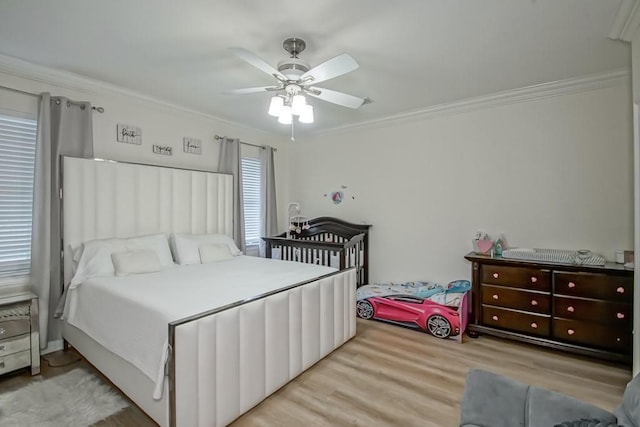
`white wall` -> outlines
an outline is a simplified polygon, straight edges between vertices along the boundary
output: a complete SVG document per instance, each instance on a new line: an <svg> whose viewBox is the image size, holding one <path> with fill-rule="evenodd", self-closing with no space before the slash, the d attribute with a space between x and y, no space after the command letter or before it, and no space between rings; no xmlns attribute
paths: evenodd
<svg viewBox="0 0 640 427"><path fill-rule="evenodd" d="M217 170L218 142L213 139L215 134L237 137L244 141L259 144L267 143L277 145L275 138L268 134L221 121L211 117L159 102L155 102L133 94L129 96L109 90L100 90L100 84L82 79L71 88L65 83L59 84L55 81L42 82L31 78L26 78L0 72L0 85L35 93L47 91L54 95L66 96L76 100L89 101L95 106L103 106L105 113L94 113L94 149L96 157L117 160L212 170ZM142 145L127 144L116 142L116 123L136 125L142 129ZM10 92L0 88L0 108L7 108L17 110L34 104L35 98ZM182 147L182 137L194 137L202 140L202 156L184 153ZM152 153L152 144L173 146L173 156L165 156Z"/></svg>
<svg viewBox="0 0 640 427"><path fill-rule="evenodd" d="M494 236L502 232L512 246L571 249L587 248L613 259L615 249L633 248L633 215L631 94L627 83L613 87L401 123L373 126L367 129L329 133L297 142L292 152L290 200L299 201L307 216L331 215L355 222L372 223L370 272L372 281L445 280L470 277L470 264L462 258L471 248L471 240L475 230L484 230ZM344 203L335 205L324 195L341 188L346 185Z"/></svg>

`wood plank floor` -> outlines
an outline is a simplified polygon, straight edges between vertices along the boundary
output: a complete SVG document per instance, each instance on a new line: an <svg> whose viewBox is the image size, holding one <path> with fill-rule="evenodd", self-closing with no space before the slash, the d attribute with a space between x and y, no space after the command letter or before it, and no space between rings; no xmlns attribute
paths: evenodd
<svg viewBox="0 0 640 427"><path fill-rule="evenodd" d="M464 345L448 340L440 340L423 333L378 322L359 320L357 324L358 332L355 338L307 371L233 423L234 427L259 426L422 426L446 427L459 425L460 400L467 371L471 368L478 368L500 373L524 382L562 392L609 410L616 407L632 374L628 368L486 336L474 340L465 336ZM132 426L154 426L154 422L133 405L125 410L96 425L101 427ZM0 392L21 386L32 379L25 370L0 378ZM43 367L43 377L51 377L79 366L89 366L85 361L81 361L67 367L57 368Z"/></svg>

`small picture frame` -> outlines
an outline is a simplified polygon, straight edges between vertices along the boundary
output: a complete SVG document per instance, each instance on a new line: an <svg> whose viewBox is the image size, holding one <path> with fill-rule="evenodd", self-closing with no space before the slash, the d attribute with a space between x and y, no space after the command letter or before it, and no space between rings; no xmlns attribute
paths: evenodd
<svg viewBox="0 0 640 427"><path fill-rule="evenodd" d="M117 141L120 142L139 145L142 143L141 138L142 135L141 128L136 126L118 123L117 126Z"/></svg>
<svg viewBox="0 0 640 427"><path fill-rule="evenodd" d="M171 156L172 154L172 147L170 146L153 145L152 147L153 153L162 155L166 155Z"/></svg>
<svg viewBox="0 0 640 427"><path fill-rule="evenodd" d="M202 152L201 143L200 139L188 137L183 137L183 151L186 153L200 155Z"/></svg>

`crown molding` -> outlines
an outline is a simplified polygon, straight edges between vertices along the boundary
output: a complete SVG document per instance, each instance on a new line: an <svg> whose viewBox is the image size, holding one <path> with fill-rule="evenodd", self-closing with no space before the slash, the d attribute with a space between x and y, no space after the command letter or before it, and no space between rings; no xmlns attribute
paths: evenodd
<svg viewBox="0 0 640 427"><path fill-rule="evenodd" d="M461 113L479 109L503 106L518 103L537 100L583 92L587 91L631 84L630 69L620 69L614 71L540 84L522 88L446 103L382 118L318 131L313 134L322 134L332 132L348 131L376 126L386 126L397 123L414 120L427 119L439 116Z"/></svg>
<svg viewBox="0 0 640 427"><path fill-rule="evenodd" d="M614 40L620 40L630 42L640 25L640 3L636 0L622 0L618 9L616 16L609 32L608 37Z"/></svg>
<svg viewBox="0 0 640 427"><path fill-rule="evenodd" d="M55 69L36 64L13 57L0 54L0 73L14 76L67 90L71 90L92 95L112 95L130 98L170 111L198 117L202 119L216 121L226 125L271 135L271 133L236 122L231 121L195 110L157 98L153 97L119 86L93 79L74 73Z"/></svg>

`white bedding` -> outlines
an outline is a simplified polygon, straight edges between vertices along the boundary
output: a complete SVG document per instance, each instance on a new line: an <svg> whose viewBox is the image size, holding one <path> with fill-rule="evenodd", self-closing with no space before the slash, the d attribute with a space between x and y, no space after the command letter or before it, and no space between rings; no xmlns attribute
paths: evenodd
<svg viewBox="0 0 640 427"><path fill-rule="evenodd" d="M68 323L80 329L104 347L131 363L155 382L154 399L161 399L164 377L164 367L167 356L168 323L197 314L334 272L334 268L323 266L245 256L238 256L233 259L204 264L180 266L158 272L121 277L95 277L69 288L64 317Z"/></svg>

